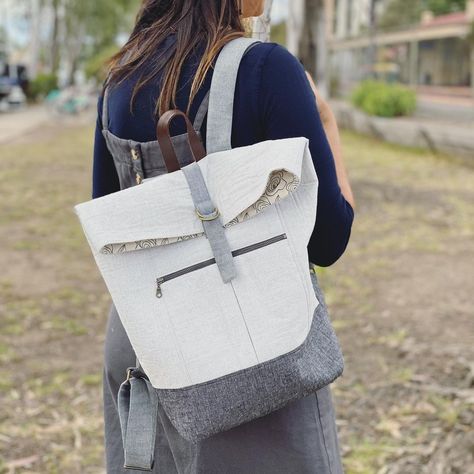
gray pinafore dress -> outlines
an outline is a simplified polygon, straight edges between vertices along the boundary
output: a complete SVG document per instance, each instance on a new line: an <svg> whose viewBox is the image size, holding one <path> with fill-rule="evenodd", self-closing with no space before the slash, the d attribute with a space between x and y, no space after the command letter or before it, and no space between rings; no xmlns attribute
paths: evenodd
<svg viewBox="0 0 474 474"><path fill-rule="evenodd" d="M283 408L268 415L194 444L182 438L170 422L162 407L158 404L157 425L153 473L168 474L342 474L343 470L340 455L330 386L326 386L313 394L290 403ZM124 468L124 451L117 404L119 387L126 377L127 368L135 365L136 357L113 303L109 311L104 352L103 388L105 428L105 443L107 474L118 474L132 472ZM114 161L122 189L141 184L144 180L167 172L160 148L157 141L143 143L119 138L108 129L108 94L107 89L104 96L103 115L103 134ZM218 74L225 74L225 81L233 95L235 88L240 61L245 53L245 49L231 61L232 66L224 71L215 70L210 91L205 97L198 110L193 125L198 135L209 107L218 107L230 135L232 128L233 98L228 105L222 103L226 94L216 90L214 84L223 82L215 79ZM171 138L182 166L191 162L186 133ZM326 306L313 272L313 285L322 310ZM208 140L213 138L213 133L207 133Z"/></svg>

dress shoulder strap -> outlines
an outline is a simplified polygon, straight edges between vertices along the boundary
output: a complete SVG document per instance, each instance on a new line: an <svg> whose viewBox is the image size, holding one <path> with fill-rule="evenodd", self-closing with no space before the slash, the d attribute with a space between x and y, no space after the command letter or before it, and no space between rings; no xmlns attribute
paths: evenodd
<svg viewBox="0 0 474 474"><path fill-rule="evenodd" d="M231 139L233 115L234 97L239 67L242 59L247 51L261 41L251 38L238 38L227 43L221 51L216 61L213 74L210 91L207 123L206 142L207 153L211 153L231 149Z"/></svg>
<svg viewBox="0 0 474 474"><path fill-rule="evenodd" d="M109 88L110 87L106 86L105 87L103 95L102 116L102 124L103 130L108 131L108 96Z"/></svg>

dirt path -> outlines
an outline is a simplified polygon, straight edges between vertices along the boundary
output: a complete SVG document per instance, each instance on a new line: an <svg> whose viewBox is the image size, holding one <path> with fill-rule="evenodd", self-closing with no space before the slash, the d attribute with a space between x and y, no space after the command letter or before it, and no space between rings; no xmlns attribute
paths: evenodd
<svg viewBox="0 0 474 474"><path fill-rule="evenodd" d="M344 135L345 149L358 203L357 215L351 242L346 254L335 266L320 271L334 323L346 357L346 371L333 387L346 468L348 474L464 474L472 472L474 444L473 292L474 270L474 170L416 151L405 150L348 134ZM0 278L0 394L0 472L102 474L101 363L104 329L109 301L71 207L90 197L92 128L72 127L60 132L54 125L47 125L21 142L0 146L0 232L2 272Z"/></svg>
<svg viewBox="0 0 474 474"><path fill-rule="evenodd" d="M14 140L23 135L27 134L31 131L36 129L48 121L50 114L46 108L42 106L30 106L30 107L22 109L18 111L6 113L0 113L0 145Z"/></svg>
<svg viewBox="0 0 474 474"><path fill-rule="evenodd" d="M30 143L39 138L46 138L42 135L45 131L51 134L57 133L57 129L76 127L80 124L86 125L93 122L95 110L90 109L82 113L78 116L74 115L59 114L45 105L34 105L23 108L19 110L6 113L0 113L0 145L23 142L24 143Z"/></svg>

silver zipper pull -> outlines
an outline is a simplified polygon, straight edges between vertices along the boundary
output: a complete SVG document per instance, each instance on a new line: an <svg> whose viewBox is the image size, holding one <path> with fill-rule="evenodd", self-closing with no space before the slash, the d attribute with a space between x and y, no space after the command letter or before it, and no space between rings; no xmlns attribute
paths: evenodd
<svg viewBox="0 0 474 474"><path fill-rule="evenodd" d="M161 284L164 283L164 279L162 278L158 278L156 281L157 286L156 291L156 296L157 298L161 298L162 297L162 293Z"/></svg>

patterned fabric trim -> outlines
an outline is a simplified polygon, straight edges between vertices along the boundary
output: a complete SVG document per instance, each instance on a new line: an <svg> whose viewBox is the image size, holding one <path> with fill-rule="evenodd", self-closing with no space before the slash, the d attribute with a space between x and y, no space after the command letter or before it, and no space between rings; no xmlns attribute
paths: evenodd
<svg viewBox="0 0 474 474"><path fill-rule="evenodd" d="M227 228L245 221L255 216L270 206L283 199L296 190L300 183L299 177L286 170L279 170L271 173L264 193L256 202L246 209L233 219L223 226ZM197 238L203 236L204 232L196 234L176 237L143 240L125 243L120 243L108 244L101 249L101 253L106 254L117 254L171 244Z"/></svg>

